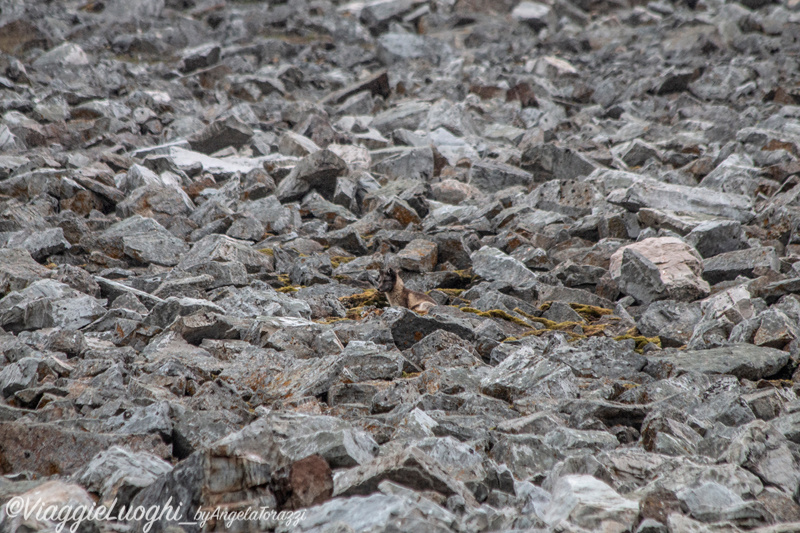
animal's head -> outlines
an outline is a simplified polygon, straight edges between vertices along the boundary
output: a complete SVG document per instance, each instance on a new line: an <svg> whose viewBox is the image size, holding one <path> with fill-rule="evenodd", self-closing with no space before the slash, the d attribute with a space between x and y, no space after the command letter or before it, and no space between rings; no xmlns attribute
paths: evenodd
<svg viewBox="0 0 800 533"><path fill-rule="evenodd" d="M380 273L377 284L377 289L381 292L390 292L394 287L396 283L397 277L397 273L392 267L387 267L380 270Z"/></svg>

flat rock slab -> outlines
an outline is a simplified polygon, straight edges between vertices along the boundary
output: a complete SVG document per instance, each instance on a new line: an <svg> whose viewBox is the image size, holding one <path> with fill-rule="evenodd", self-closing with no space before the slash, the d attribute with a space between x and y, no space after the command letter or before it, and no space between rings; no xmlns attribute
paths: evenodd
<svg viewBox="0 0 800 533"><path fill-rule="evenodd" d="M49 276L51 272L46 268L35 261L27 250L19 248L5 248L0 250L0 294L4 294L12 291L18 291L24 289L30 283Z"/></svg>
<svg viewBox="0 0 800 533"><path fill-rule="evenodd" d="M171 456L170 447L165 444L158 435L117 435L92 433L61 428L53 424L33 424L14 422L0 423L0 469L4 475L28 470L46 476L55 474L68 475L89 464L95 455L114 446L124 446L134 452L147 452L165 459Z"/></svg>
<svg viewBox="0 0 800 533"><path fill-rule="evenodd" d="M671 368L670 374L676 375L688 372L698 372L706 374L728 374L741 378L752 380L757 380L775 375L789 362L789 353L772 348L760 347L749 344L737 344L712 349L677 352L673 356L649 357L648 368L658 365L665 365Z"/></svg>
<svg viewBox="0 0 800 533"><path fill-rule="evenodd" d="M390 329L396 346L401 350L405 350L411 347L431 333L438 330L444 330L455 334L460 337L471 341L474 337L471 326L468 322L444 316L420 315L403 308L393 308L384 313L384 320Z"/></svg>
<svg viewBox="0 0 800 533"><path fill-rule="evenodd" d="M380 483L385 480L390 480L416 490L433 490L445 496L460 494L469 503L475 503L474 498L461 483L450 477L441 467L418 448L413 447L398 453L378 458L370 462L343 472L334 478L334 496L343 496L366 495L377 491Z"/></svg>

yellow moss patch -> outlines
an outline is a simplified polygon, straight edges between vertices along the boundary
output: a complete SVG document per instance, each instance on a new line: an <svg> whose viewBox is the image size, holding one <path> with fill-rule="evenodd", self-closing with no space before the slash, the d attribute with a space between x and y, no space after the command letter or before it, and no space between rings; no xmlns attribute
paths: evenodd
<svg viewBox="0 0 800 533"><path fill-rule="evenodd" d="M573 303L569 303L570 307L587 320L592 319L598 319L604 316L613 314L613 310L597 306Z"/></svg>
<svg viewBox="0 0 800 533"><path fill-rule="evenodd" d="M452 297L456 297L460 296L460 294L464 292L464 289L452 289L436 288L438 289L434 289L434 290L447 294L447 295ZM428 294L433 291L427 291Z"/></svg>
<svg viewBox="0 0 800 533"><path fill-rule="evenodd" d="M333 268L338 268L340 265L349 263L355 259L355 257L347 256L333 256L329 259Z"/></svg>
<svg viewBox="0 0 800 533"><path fill-rule="evenodd" d="M270 256L274 256L274 249L272 248L264 248L257 250L261 253Z"/></svg>
<svg viewBox="0 0 800 533"><path fill-rule="evenodd" d="M635 327L633 328L625 334L620 336L614 337L614 341L621 341L630 339L634 340L636 344L635 349L636 352L642 354L644 348L647 344L652 343L656 345L660 348L662 347L660 338L658 336L654 337L646 337L639 334Z"/></svg>
<svg viewBox="0 0 800 533"><path fill-rule="evenodd" d="M356 308L371 305L378 307L386 307L388 304L384 295L375 289L368 289L361 293L349 296L344 296L339 298L340 302L347 308Z"/></svg>
<svg viewBox="0 0 800 533"><path fill-rule="evenodd" d="M328 318L316 320L314 322L322 324L331 324L337 322L351 320L353 320L349 318L333 317L328 317Z"/></svg>
<svg viewBox="0 0 800 533"><path fill-rule="evenodd" d="M613 310L597 306L587 305L589 304L569 303L569 306L585 319L589 321L600 318L606 315L613 315ZM553 302L551 300L540 305L539 309L542 311L547 311L551 306Z"/></svg>
<svg viewBox="0 0 800 533"><path fill-rule="evenodd" d="M291 285L291 283L290 278L288 274L279 274L277 278L278 280L282 285L287 286Z"/></svg>
<svg viewBox="0 0 800 533"><path fill-rule="evenodd" d="M467 269L463 270L456 270L451 272L456 274L463 282L468 283L474 280L477 276L473 274L472 269Z"/></svg>
<svg viewBox="0 0 800 533"><path fill-rule="evenodd" d="M590 336L596 336L604 333L605 329L610 324L596 324L592 325L582 325L585 335Z"/></svg>
<svg viewBox="0 0 800 533"><path fill-rule="evenodd" d="M500 318L509 321L527 328L531 328L531 325L519 318L512 315L505 311L498 309L492 309L487 311L483 311L470 307L462 307L461 310L465 312L476 314L482 317Z"/></svg>
<svg viewBox="0 0 800 533"><path fill-rule="evenodd" d="M291 293L296 292L298 291L298 287L290 286L285 286L277 289L276 288L277 292L286 293Z"/></svg>

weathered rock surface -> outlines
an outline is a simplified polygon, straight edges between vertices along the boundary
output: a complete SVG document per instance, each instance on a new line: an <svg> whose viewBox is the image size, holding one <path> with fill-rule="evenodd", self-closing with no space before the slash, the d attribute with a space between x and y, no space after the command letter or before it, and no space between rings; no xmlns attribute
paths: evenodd
<svg viewBox="0 0 800 533"><path fill-rule="evenodd" d="M0 531L118 532L387 532L795 532L800 519L800 77L799 2L766 0L663 2L427 0L301 1L110 0L85 2L0 1ZM13 504L38 500L47 505L181 506L181 515L61 524L49 517L10 517ZM387 265L397 269L407 288L427 294L438 304L423 314L391 305L374 284ZM232 519L238 513L259 512L257 519Z"/></svg>

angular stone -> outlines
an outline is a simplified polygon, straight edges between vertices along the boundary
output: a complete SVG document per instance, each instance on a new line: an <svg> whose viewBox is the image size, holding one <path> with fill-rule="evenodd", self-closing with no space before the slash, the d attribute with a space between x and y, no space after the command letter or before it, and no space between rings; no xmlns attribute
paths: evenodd
<svg viewBox="0 0 800 533"><path fill-rule="evenodd" d="M404 308L392 308L385 311L382 316L382 320L391 331L397 349L404 350L410 348L429 334L437 330L444 330L455 334L469 341L474 338L471 326L468 322L445 316L438 316L433 311L424 317Z"/></svg>
<svg viewBox="0 0 800 533"><path fill-rule="evenodd" d="M414 239L402 250L397 255L397 260L400 267L405 270L420 272L430 272L434 270L438 259L438 249L436 243L423 239Z"/></svg>
<svg viewBox="0 0 800 533"><path fill-rule="evenodd" d="M323 98L321 104L340 104L352 96L365 91L369 91L374 96L378 96L386 98L391 94L391 88L387 71L382 70L364 79L336 91ZM398 2L387 2L383 2L384 5L393 7ZM363 16L369 10L365 9L361 12Z"/></svg>
<svg viewBox="0 0 800 533"><path fill-rule="evenodd" d="M532 272L521 262L495 248L484 245L481 249L471 254L472 267L475 274L487 280L504 282L520 290L535 288L538 282L536 275Z"/></svg>
<svg viewBox="0 0 800 533"><path fill-rule="evenodd" d="M531 27L534 31L538 31L549 26L554 26L556 21L556 16L553 10L549 5L542 3L530 1L522 1L514 8L511 14L514 19L526 24Z"/></svg>
<svg viewBox="0 0 800 533"><path fill-rule="evenodd" d="M211 261L220 262L229 262L234 261L243 264L248 272L255 273L262 271L270 272L274 270L274 259L269 255L256 251L246 243L223 235L212 234L205 237L195 243L189 251L184 254L176 268L183 270L189 270Z"/></svg>
<svg viewBox="0 0 800 533"><path fill-rule="evenodd" d="M760 269L780 272L780 264L778 256L773 247L759 247L727 252L716 255L703 261L703 277L710 283L715 284L723 281L736 279L738 276L757 277L756 270Z"/></svg>
<svg viewBox="0 0 800 533"><path fill-rule="evenodd" d="M544 398L562 400L576 397L578 393L577 382L569 366L536 353L532 346L523 346L513 352L487 374L481 381L481 393L510 402L526 396L536 396Z"/></svg>
<svg viewBox="0 0 800 533"><path fill-rule="evenodd" d="M592 184L569 179L570 180L554 180L541 184L525 198L524 203L538 209L560 213L577 218L590 215L595 207L602 199L598 192Z"/></svg>
<svg viewBox="0 0 800 533"><path fill-rule="evenodd" d="M682 372L696 371L706 374L730 374L737 377L755 381L773 376L779 372L788 362L788 353L772 348L754 346L750 344L734 344L729 346L703 350L677 352L667 355L650 358L649 365L660 363L669 365L672 374L676 375Z"/></svg>
<svg viewBox="0 0 800 533"><path fill-rule="evenodd" d="M219 45L213 44L209 44L185 51L182 58L182 64L180 70L185 73L191 72L196 70L210 67L214 65L219 61L221 49Z"/></svg>
<svg viewBox="0 0 800 533"><path fill-rule="evenodd" d="M395 454L377 458L370 462L343 472L335 478L334 496L368 495L378 490L378 485L385 480L390 480L416 490L429 490L437 492L444 496L461 495L468 504L474 504L474 498L462 484L451 477L437 464L419 449L412 447Z"/></svg>
<svg viewBox="0 0 800 533"><path fill-rule="evenodd" d="M700 224L690 231L686 237L687 243L694 247L703 258L709 258L722 253L738 250L745 246L741 224L737 221L708 221Z"/></svg>
<svg viewBox="0 0 800 533"><path fill-rule="evenodd" d="M78 329L90 323L105 312L105 300L99 300L75 290L64 284L53 280L44 279L28 285L25 289L7 294L0 302L0 326L13 331L51 327L60 327L70 329Z"/></svg>
<svg viewBox="0 0 800 533"><path fill-rule="evenodd" d="M670 299L681 301L691 301L706 296L710 290L708 283L699 277L703 270L703 265L696 251L677 238L662 237L648 239L620 248L611 256L609 270L612 277L619 285L621 291L632 296L642 303L649 303L655 300Z"/></svg>
<svg viewBox="0 0 800 533"><path fill-rule="evenodd" d="M79 471L73 475L87 490L99 495L101 503L108 505L116 498L120 505L128 505L135 494L155 481L157 477L172 470L172 466L161 458L144 451L134 452L126 448L118 446L114 446L101 452Z"/></svg>
<svg viewBox="0 0 800 533"><path fill-rule="evenodd" d="M283 202L288 201L300 200L310 190L314 189L327 199L331 199L334 192L337 178L347 172L348 168L345 162L329 150L321 150L311 154L300 160L291 172L279 183L275 193L276 197Z"/></svg>
<svg viewBox="0 0 800 533"><path fill-rule="evenodd" d="M332 523L340 524L349 531L369 531L389 533L391 531L429 531L433 533L445 533L452 530L458 522L457 516L430 500L408 490L397 494L397 489L388 494L376 493L367 496L339 497L308 510L308 515L296 524L287 521L279 524L277 532L282 533L296 532L307 533L318 531ZM391 481L385 481L379 486L384 487L390 486Z"/></svg>
<svg viewBox="0 0 800 533"><path fill-rule="evenodd" d="M570 523L588 530L621 533L632 529L639 512L638 502L624 498L606 483L589 475L569 475L559 478L553 490L553 496L550 504L544 511L544 520L551 526L564 522Z"/></svg>
<svg viewBox="0 0 800 533"><path fill-rule="evenodd" d="M230 146L235 148L239 148L249 141L252 137L254 132L250 127L234 116L232 115L224 119L215 121L202 131L188 138L192 150L207 154L212 154Z"/></svg>
<svg viewBox="0 0 800 533"><path fill-rule="evenodd" d="M536 182L551 180L570 180L581 179L591 174L597 166L580 154L568 148L562 148L553 144L537 144L529 147L524 150L521 157L521 164L522 168L532 173Z"/></svg>
<svg viewBox="0 0 800 533"><path fill-rule="evenodd" d="M19 291L23 289L33 282L49 276L52 272L32 259L29 251L19 248L2 248L0 251L0 295L4 295L13 291Z"/></svg>
<svg viewBox="0 0 800 533"><path fill-rule="evenodd" d="M388 109L375 116L370 125L384 134L388 134L395 130L403 128L413 131L418 128L423 119L427 117L430 106L428 102L415 101L411 101Z"/></svg>
<svg viewBox="0 0 800 533"><path fill-rule="evenodd" d="M21 510L34 508L45 509L90 509L96 505L91 495L78 485L69 483L59 480L49 480L21 494L16 495L21 506ZM60 516L56 513L26 513L12 514L11 507L4 506L3 528L8 531L19 531L28 530L37 531L54 530L69 522L62 520L64 513ZM10 488L11 494L14 494L15 483ZM86 524L92 522L82 522Z"/></svg>
<svg viewBox="0 0 800 533"><path fill-rule="evenodd" d="M280 137L278 145L280 153L285 155L299 157L304 157L316 152L321 149L318 145L308 138L292 131L287 131Z"/></svg>
<svg viewBox="0 0 800 533"><path fill-rule="evenodd" d="M28 471L37 472L43 475L69 475L89 464L97 454L114 446L124 446L135 452L147 452L162 458L170 457L169 450L158 435L115 435L65 429L54 424L7 422L0 424L0 456L3 460L4 469L11 472Z"/></svg>
<svg viewBox="0 0 800 533"><path fill-rule="evenodd" d="M624 207L630 211L635 212L642 208L662 209L680 212L703 214L732 219L745 223L753 219L752 200L742 195L719 192L711 194L700 188L665 183L635 175L630 176L626 174L618 183L621 188L613 188L613 180L609 179L609 171L594 172L589 180L595 182L608 181L604 188L607 192L606 201Z"/></svg>
<svg viewBox="0 0 800 533"><path fill-rule="evenodd" d="M679 347L688 343L696 325L704 317L699 303L687 303L668 300L651 303L643 315L637 322L637 328L641 334L647 337L657 336L661 339L662 347Z"/></svg>
<svg viewBox="0 0 800 533"><path fill-rule="evenodd" d="M614 151L629 167L636 167L644 165L650 158L660 159L660 155L657 149L651 145L639 139L636 139L618 147L615 147Z"/></svg>
<svg viewBox="0 0 800 533"><path fill-rule="evenodd" d="M66 42L61 45L56 47L41 55L33 62L33 66L37 68L58 67L69 66L78 67L88 65L90 62L89 58L82 48L74 43Z"/></svg>
<svg viewBox="0 0 800 533"><path fill-rule="evenodd" d="M373 162L370 170L375 173L382 174L392 179L404 179L428 181L434 176L434 154L429 146L422 147L409 147L389 148L382 150L373 151L371 155Z"/></svg>

